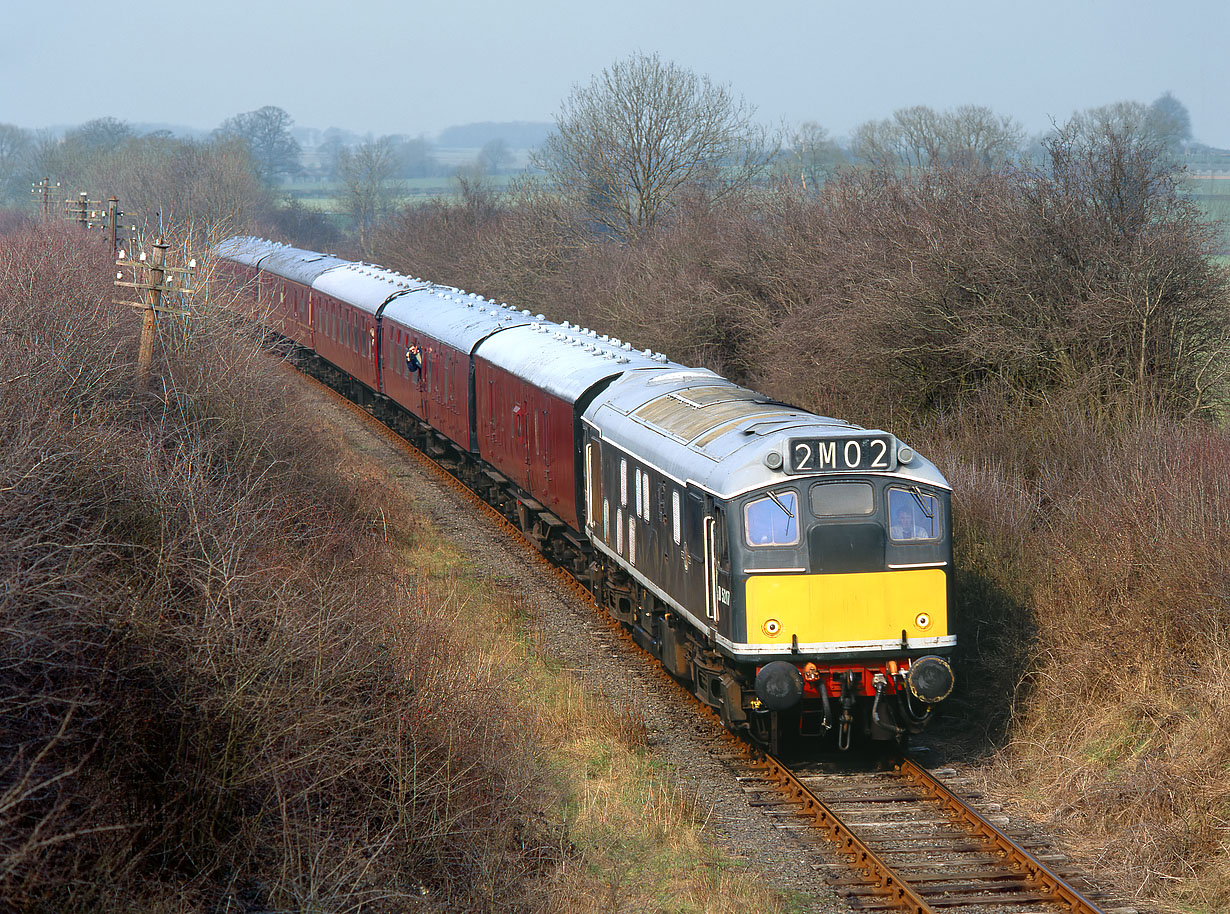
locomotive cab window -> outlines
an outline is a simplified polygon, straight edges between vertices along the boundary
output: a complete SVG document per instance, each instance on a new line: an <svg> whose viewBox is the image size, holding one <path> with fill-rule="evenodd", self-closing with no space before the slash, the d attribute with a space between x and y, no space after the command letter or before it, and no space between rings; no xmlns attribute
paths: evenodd
<svg viewBox="0 0 1230 914"><path fill-rule="evenodd" d="M748 503L744 509L746 540L749 546L783 546L796 545L799 541L798 494L792 490L782 490Z"/></svg>
<svg viewBox="0 0 1230 914"><path fill-rule="evenodd" d="M895 542L902 542L937 539L941 530L938 501L934 496L923 492L916 488L905 489L893 487L888 490L889 512L889 531L891 539Z"/></svg>
<svg viewBox="0 0 1230 914"><path fill-rule="evenodd" d="M871 514L874 509L873 487L868 483L852 482L850 483L820 483L812 486L809 496L812 514L818 517L861 515Z"/></svg>

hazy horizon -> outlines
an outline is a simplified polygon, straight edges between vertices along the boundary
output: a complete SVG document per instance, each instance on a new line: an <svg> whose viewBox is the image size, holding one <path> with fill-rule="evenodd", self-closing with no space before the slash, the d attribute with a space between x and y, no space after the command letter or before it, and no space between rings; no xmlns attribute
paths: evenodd
<svg viewBox="0 0 1230 914"><path fill-rule="evenodd" d="M753 11L725 0L668 4L631 0L616 14L559 2L516 7L482 0L460 0L449 8L359 0L343 14L317 0L299 3L291 17L269 3L218 0L204 17L188 8L164 8L155 16L119 14L83 0L55 0L11 10L0 45L0 76L9 88L0 106L0 121L34 129L110 116L132 123L174 124L208 131L235 114L272 104L287 110L298 127L346 129L361 134L437 135L446 127L479 122L549 122L573 87L632 52L656 53L733 88L770 124L816 122L840 138L862 123L918 103L940 109L976 103L1018 120L1031 135L1041 133L1080 110L1124 100L1149 103L1169 90L1189 109L1195 141L1230 149L1230 100L1226 94L1227 63L1220 42L1230 26L1230 4L1191 0L1163 4L1136 0L1042 0L1028 9L996 9L964 0L924 7L895 0L858 8L822 2L769 3Z"/></svg>

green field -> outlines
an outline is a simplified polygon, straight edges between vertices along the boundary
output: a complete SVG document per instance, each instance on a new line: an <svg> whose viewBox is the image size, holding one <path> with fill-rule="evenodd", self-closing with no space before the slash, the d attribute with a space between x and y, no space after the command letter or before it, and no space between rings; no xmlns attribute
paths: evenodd
<svg viewBox="0 0 1230 914"><path fill-rule="evenodd" d="M1221 224L1221 236L1220 251L1223 262L1230 266L1230 173L1190 175L1185 180L1184 185L1192 200L1200 206L1211 219Z"/></svg>
<svg viewBox="0 0 1230 914"><path fill-rule="evenodd" d="M279 190L288 197L298 200L305 208L327 214L343 215L348 212L345 187L338 181L301 180L280 185ZM435 176L420 178L402 179L396 182L396 206L414 205L438 198L450 201L455 200L458 194L457 180L451 176ZM487 175L482 180L497 190L504 190L515 175Z"/></svg>

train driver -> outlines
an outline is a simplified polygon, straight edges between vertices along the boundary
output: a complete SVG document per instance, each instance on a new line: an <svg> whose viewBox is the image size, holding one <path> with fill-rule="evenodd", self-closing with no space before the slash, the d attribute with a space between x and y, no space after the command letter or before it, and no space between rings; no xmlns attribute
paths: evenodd
<svg viewBox="0 0 1230 914"><path fill-rule="evenodd" d="M894 540L910 540L924 537L926 535L914 522L913 510L907 505L900 505L894 515L894 521L890 527L890 534Z"/></svg>

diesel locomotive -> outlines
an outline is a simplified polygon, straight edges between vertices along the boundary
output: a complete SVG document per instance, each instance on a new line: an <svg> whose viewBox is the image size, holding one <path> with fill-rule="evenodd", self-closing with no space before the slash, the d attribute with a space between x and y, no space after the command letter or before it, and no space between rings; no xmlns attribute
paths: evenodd
<svg viewBox="0 0 1230 914"><path fill-rule="evenodd" d="M733 728L776 750L785 740L835 744L841 750L868 741L900 741L921 729L955 684L948 658L955 647L948 612L952 582L951 490L933 463L890 434L806 412L649 350L448 286L251 237L234 237L216 247L216 301L230 300L292 346L296 358L435 457L518 524L539 549L570 570L643 646Z"/></svg>

